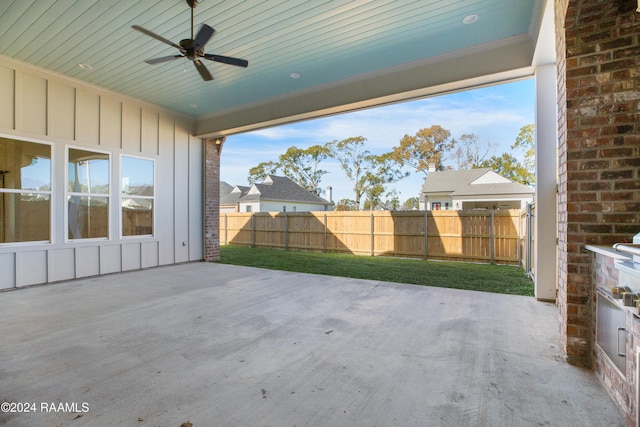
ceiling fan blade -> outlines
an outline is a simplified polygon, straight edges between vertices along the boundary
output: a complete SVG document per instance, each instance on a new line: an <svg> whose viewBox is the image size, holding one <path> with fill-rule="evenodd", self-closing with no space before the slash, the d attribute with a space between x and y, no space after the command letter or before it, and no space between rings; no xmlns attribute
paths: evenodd
<svg viewBox="0 0 640 427"><path fill-rule="evenodd" d="M210 73L206 67L200 60L197 59L193 61L193 62L196 68L204 80L207 81L213 80L213 76Z"/></svg>
<svg viewBox="0 0 640 427"><path fill-rule="evenodd" d="M206 24L202 24L202 25L194 40L194 49L199 50L206 45L215 32L215 30Z"/></svg>
<svg viewBox="0 0 640 427"><path fill-rule="evenodd" d="M132 28L157 40L174 47L178 49L182 52L183 52L183 48L167 39L141 27L133 24Z"/></svg>
<svg viewBox="0 0 640 427"><path fill-rule="evenodd" d="M230 57L220 55L208 54L204 54L202 57L213 61L246 68L249 65L247 60Z"/></svg>
<svg viewBox="0 0 640 427"><path fill-rule="evenodd" d="M161 57L149 59L144 61L145 62L152 65L156 64L170 61L178 58L182 58L185 56L183 55L175 55L171 56Z"/></svg>

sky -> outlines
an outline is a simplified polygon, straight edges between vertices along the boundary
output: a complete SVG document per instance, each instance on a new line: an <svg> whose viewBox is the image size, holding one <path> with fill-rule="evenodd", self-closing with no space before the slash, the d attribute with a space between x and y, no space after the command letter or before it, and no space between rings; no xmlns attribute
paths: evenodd
<svg viewBox="0 0 640 427"><path fill-rule="evenodd" d="M221 180L233 185L248 185L247 177L250 169L262 162L275 161L290 147L307 148L311 146L358 136L366 138L366 148L375 155L391 151L392 147L397 145L404 135L413 135L420 129L438 125L450 131L453 138L459 138L462 134L471 133L477 135L482 144L489 142L496 148L490 155L499 155L510 150L522 126L535 123L535 91L533 78L515 82L368 109L229 136L224 145L221 158ZM327 159L320 164L321 168L330 172L322 177L321 186L324 190L330 185L333 189L333 200L354 199L353 186L335 160ZM387 190L396 189L401 204L409 198L418 196L425 174L411 169L406 169L410 176L387 186Z"/></svg>

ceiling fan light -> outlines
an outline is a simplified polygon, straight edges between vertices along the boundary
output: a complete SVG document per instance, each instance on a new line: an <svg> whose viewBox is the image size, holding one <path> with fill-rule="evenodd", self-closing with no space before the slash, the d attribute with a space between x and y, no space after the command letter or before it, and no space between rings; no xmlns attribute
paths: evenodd
<svg viewBox="0 0 640 427"><path fill-rule="evenodd" d="M298 79L302 76L300 74L296 72L292 72L290 75L291 78L294 79Z"/></svg>
<svg viewBox="0 0 640 427"><path fill-rule="evenodd" d="M91 65L83 63L79 63L78 65L81 69L89 71L92 70L93 67Z"/></svg>

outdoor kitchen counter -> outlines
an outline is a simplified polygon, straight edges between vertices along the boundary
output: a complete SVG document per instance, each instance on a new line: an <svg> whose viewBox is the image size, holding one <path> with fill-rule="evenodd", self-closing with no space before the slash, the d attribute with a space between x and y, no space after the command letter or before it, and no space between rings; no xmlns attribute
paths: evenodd
<svg viewBox="0 0 640 427"><path fill-rule="evenodd" d="M602 255L613 260L615 269L622 273L622 276L618 278L619 284L621 286L630 286L635 291L640 291L640 284L638 279L640 279L640 264L634 261L632 257L609 246L591 245L586 245L585 248L590 251L596 254Z"/></svg>
<svg viewBox="0 0 640 427"><path fill-rule="evenodd" d="M635 425L638 418L638 393L637 388L638 380L637 357L640 352L640 318L637 307L626 305L623 299L614 298L612 290L627 285L634 292L640 292L640 270L635 270L636 276L625 272L633 266L633 257L628 254L618 251L611 246L586 245L586 249L593 253L591 263L593 283L593 303L591 316L593 336L593 368L602 385L625 415L628 425Z"/></svg>
<svg viewBox="0 0 640 427"><path fill-rule="evenodd" d="M596 245L586 245L585 248L590 251L599 254L607 256L613 258L617 260L626 261L630 261L632 258L622 253L617 251L610 246Z"/></svg>

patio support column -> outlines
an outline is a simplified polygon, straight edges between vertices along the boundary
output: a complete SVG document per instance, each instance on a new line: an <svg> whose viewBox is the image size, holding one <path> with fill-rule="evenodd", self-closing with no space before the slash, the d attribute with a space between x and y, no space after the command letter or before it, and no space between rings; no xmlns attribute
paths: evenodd
<svg viewBox="0 0 640 427"><path fill-rule="evenodd" d="M551 64L537 67L535 72L536 90L536 139L535 204L534 266L535 296L538 300L556 301L557 268L556 240L557 214L557 131L556 68L555 64Z"/></svg>
<svg viewBox="0 0 640 427"><path fill-rule="evenodd" d="M221 152L225 137L219 137L204 140L204 204L204 261L216 261L220 259L220 232L219 228L220 216L220 160Z"/></svg>

